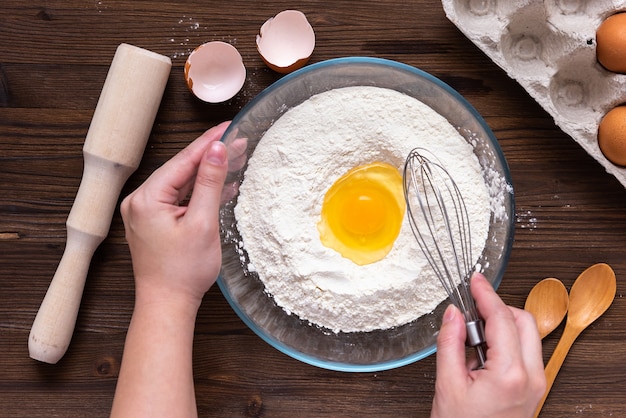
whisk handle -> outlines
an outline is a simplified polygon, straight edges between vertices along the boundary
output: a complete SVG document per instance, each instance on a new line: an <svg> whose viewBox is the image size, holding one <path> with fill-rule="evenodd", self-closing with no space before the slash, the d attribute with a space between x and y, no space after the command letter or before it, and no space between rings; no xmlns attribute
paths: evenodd
<svg viewBox="0 0 626 418"><path fill-rule="evenodd" d="M481 320L477 320L473 321L469 321L466 323L467 335L467 344L472 347L485 343L484 328L484 322Z"/></svg>
<svg viewBox="0 0 626 418"><path fill-rule="evenodd" d="M467 345L475 348L478 362L478 369L482 369L484 366L486 360L484 326L484 322L481 320L477 320L473 321L469 321L466 323L467 335Z"/></svg>

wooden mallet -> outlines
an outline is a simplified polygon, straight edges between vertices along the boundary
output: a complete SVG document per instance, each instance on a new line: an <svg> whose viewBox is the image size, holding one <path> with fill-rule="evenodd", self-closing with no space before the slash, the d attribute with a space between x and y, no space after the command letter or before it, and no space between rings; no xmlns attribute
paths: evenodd
<svg viewBox="0 0 626 418"><path fill-rule="evenodd" d="M68 347L73 333L90 263L96 249L108 234L112 218L123 185L139 165L158 110L171 69L170 58L127 44L121 44L117 49L108 73L85 140L83 149L84 167L82 179L74 202L67 220L67 241L63 255L34 321L29 338L29 353L31 358L48 363L57 363L64 355Z"/></svg>

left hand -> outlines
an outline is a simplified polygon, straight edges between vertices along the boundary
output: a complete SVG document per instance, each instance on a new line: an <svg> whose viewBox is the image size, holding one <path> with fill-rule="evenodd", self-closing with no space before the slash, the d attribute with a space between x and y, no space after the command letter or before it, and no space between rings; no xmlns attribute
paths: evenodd
<svg viewBox="0 0 626 418"><path fill-rule="evenodd" d="M168 300L180 298L192 304L199 305L204 295L216 280L221 263L218 214L221 194L228 166L225 145L219 141L229 123L222 123L206 132L156 171L135 191L122 202L121 211L125 226L126 236L132 256L138 301L144 297L156 302L160 299ZM192 192L187 206L180 205L187 197Z"/></svg>

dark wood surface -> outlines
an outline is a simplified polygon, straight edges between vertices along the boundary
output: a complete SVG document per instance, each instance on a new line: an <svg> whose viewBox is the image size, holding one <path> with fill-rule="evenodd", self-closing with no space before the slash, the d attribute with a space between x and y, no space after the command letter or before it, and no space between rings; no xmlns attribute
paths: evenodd
<svg viewBox="0 0 626 418"><path fill-rule="evenodd" d="M316 32L317 45L310 62L345 56L363 55L393 59L421 68L451 84L478 109L497 136L510 165L516 196L515 241L509 266L499 292L506 302L520 308L533 285L544 277L558 277L569 287L581 271L595 262L608 262L618 275L617 294L611 309L580 336L567 358L541 416L624 416L626 409L626 303L623 298L626 276L626 192L623 186L554 125L550 116L446 19L439 1L237 1L191 0L179 1L83 0L33 1L1 0L0 15L0 416L101 417L109 412L134 299L131 263L119 211L114 216L110 233L93 258L72 343L65 357L56 366L39 363L28 357L27 338L33 320L64 250L65 222L82 176L82 145L114 51L124 41L172 57L174 66L141 166L124 187L123 196L139 185L151 172L207 128L232 117L260 91L281 77L265 67L255 48L255 36L264 20L285 9L296 8L306 13ZM277 351L251 332L229 307L216 285L207 295L197 320L194 361L198 408L201 416L295 417L300 416L428 416L435 386L435 356L389 372L351 374L324 370L303 364ZM187 55L197 44L220 39L238 47L249 73L242 91L228 103L206 105L193 98L184 86L183 67ZM562 326L543 342L546 362L562 331Z"/></svg>

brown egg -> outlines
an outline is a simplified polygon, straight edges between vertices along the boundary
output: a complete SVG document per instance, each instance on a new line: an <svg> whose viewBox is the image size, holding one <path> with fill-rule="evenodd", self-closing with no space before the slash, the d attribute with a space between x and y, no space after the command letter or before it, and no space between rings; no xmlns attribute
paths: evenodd
<svg viewBox="0 0 626 418"><path fill-rule="evenodd" d="M304 66L309 59L314 49L315 43L315 35L312 27L303 13L295 10L285 10L264 22L256 39L257 49L267 66L273 70L285 74L294 71Z"/></svg>
<svg viewBox="0 0 626 418"><path fill-rule="evenodd" d="M597 47L596 52L598 60L607 70L618 73L626 73L626 13L617 13L607 18L599 27L596 32L596 39Z"/></svg>
<svg viewBox="0 0 626 418"><path fill-rule="evenodd" d="M626 166L626 105L622 105L612 109L604 116L599 125L598 132L598 143L601 150L605 157L614 164L622 166Z"/></svg>

